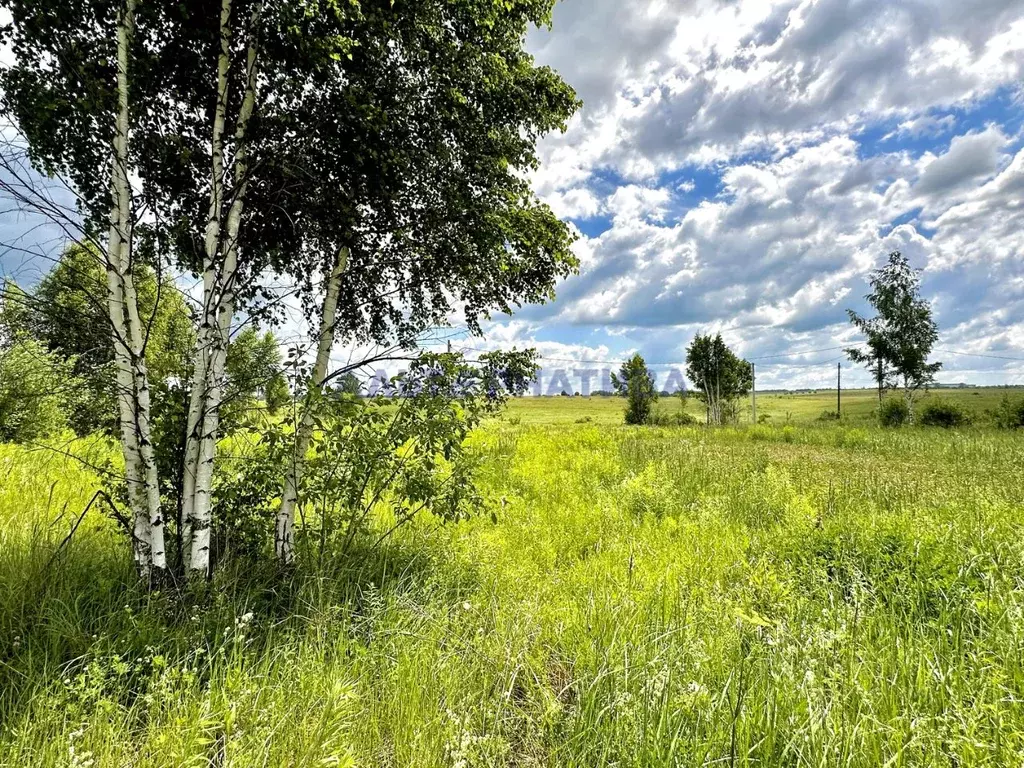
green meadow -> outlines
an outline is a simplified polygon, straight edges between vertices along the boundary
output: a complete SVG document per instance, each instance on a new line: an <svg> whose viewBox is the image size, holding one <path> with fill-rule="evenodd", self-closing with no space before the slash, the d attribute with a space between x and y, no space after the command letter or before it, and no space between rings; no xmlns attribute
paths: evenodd
<svg viewBox="0 0 1024 768"><path fill-rule="evenodd" d="M50 450L0 446L0 765L11 766L757 766L1011 766L1024 761L1024 435L979 425L963 430L875 427L873 392L844 392L844 421L820 422L836 393L812 395L759 395L766 423L725 427L623 427L620 399L543 398L519 400L472 438L480 456L485 507L470 521L442 526L425 515L375 548L355 546L344 558L299 541L299 563L288 578L237 561L219 570L207 593L181 600L137 588L126 540L97 504L78 522L99 481L83 463ZM956 390L940 394L966 402L979 414L995 406L1004 390ZM100 441L77 441L62 448L98 466L116 450Z"/></svg>
<svg viewBox="0 0 1024 768"><path fill-rule="evenodd" d="M623 401L615 397L525 397L511 401L507 415L513 420L518 417L523 424L566 424L589 418L594 424L622 424ZM837 390L823 390L785 394L780 392L759 393L756 399L758 419L777 426L789 424L809 424L818 420L824 413L837 411ZM1024 388L993 387L958 389L936 389L918 397L918 407L935 400L951 401L962 406L980 423L988 421L989 412L996 409L1004 396L1020 397L1024 392ZM845 423L874 427L878 402L877 391L865 389L842 390L840 405ZM655 411L669 415L680 412L681 404L678 396L659 398ZM752 423L752 404L749 397L739 403L738 420L741 424ZM704 421L703 405L692 397L685 405L685 411L698 420Z"/></svg>

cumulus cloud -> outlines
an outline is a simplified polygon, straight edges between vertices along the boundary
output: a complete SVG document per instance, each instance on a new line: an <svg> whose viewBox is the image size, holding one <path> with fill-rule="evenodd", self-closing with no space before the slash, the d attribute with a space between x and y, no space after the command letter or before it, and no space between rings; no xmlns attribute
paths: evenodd
<svg viewBox="0 0 1024 768"><path fill-rule="evenodd" d="M596 216L601 210L601 202L593 192L585 188L575 188L561 192L557 192L547 195L545 200L551 207L555 214L561 218L585 220Z"/></svg>
<svg viewBox="0 0 1024 768"><path fill-rule="evenodd" d="M842 131L878 116L902 116L909 129L931 107L966 104L1001 86L1018 84L1024 67L1024 15L1018 2L997 0L963 4L951 0L892 3L888 0L808 0L798 3L713 2L678 4L608 0L565 0L556 14L556 26L536 49L540 60L553 62L570 82L583 83L584 114L559 147L574 146L599 163L619 167L636 177L686 162L726 159L738 153L787 146ZM553 160L568 161L572 155L552 147Z"/></svg>
<svg viewBox="0 0 1024 768"><path fill-rule="evenodd" d="M671 196L670 190L660 188L651 188L634 185L620 186L607 200L606 207L612 214L615 221L634 221L639 219L662 220L665 214L665 207Z"/></svg>
<svg viewBox="0 0 1024 768"><path fill-rule="evenodd" d="M556 8L554 29L529 39L538 60L554 65L583 96L585 105L566 133L545 140L535 186L541 195L574 221L604 216L577 244L582 271L560 285L558 302L525 311L536 337L576 337L601 327L612 348L637 348L659 359L679 359L696 329L723 329L745 355L831 348L854 340L844 310L863 306L867 275L894 249L903 250L924 273L924 291L934 302L945 342L966 351L1012 348L1024 357L1024 203L1024 90L1024 7L1014 0L906 0L784 0L777 2L697 0L689 2L565 0ZM813 355L775 361L766 373L806 380L818 364ZM950 370L1013 371L1012 364L965 358L948 361Z"/></svg>
<svg viewBox="0 0 1024 768"><path fill-rule="evenodd" d="M981 178L988 178L998 169L1003 155L1001 150L1008 142L1007 136L996 126L991 126L984 131L954 137L947 152L937 157L928 152L923 163L923 170L913 189L916 195L930 197L946 196L971 184Z"/></svg>

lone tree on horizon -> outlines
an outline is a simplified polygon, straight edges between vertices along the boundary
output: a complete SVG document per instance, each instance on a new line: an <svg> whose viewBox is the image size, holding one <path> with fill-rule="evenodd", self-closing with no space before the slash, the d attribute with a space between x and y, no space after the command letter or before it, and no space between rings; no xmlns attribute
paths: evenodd
<svg viewBox="0 0 1024 768"><path fill-rule="evenodd" d="M884 389L901 385L912 418L915 393L933 383L935 375L941 368L942 362L929 363L928 359L938 336L937 325L933 319L930 303L920 296L920 271L913 269L901 252L893 250L886 265L874 271L869 281L872 291L865 297L878 314L873 318L865 318L852 309L848 311L851 322L866 338L866 349L850 348L845 351L851 361L865 365L874 376L878 385L880 401Z"/></svg>
<svg viewBox="0 0 1024 768"><path fill-rule="evenodd" d="M694 385L698 396L706 405L708 423L721 424L726 420L730 404L750 391L753 385L752 369L750 363L740 358L727 347L720 333L714 336L697 334L687 350L686 369L687 376Z"/></svg>
<svg viewBox="0 0 1024 768"><path fill-rule="evenodd" d="M638 352L622 364L618 374L612 373L612 383L617 394L629 398L625 418L625 424L645 424L649 422L653 405L658 397L653 374L648 368L642 356Z"/></svg>

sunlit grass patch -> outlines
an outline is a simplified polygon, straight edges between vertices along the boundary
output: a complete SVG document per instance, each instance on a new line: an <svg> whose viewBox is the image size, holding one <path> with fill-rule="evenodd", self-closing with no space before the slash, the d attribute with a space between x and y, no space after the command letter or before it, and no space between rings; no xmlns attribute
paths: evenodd
<svg viewBox="0 0 1024 768"><path fill-rule="evenodd" d="M0 586L1 764L18 765L463 765L1009 765L1023 758L1024 497L1021 490L1024 442L1008 431L882 430L850 425L631 428L595 423L533 426L494 422L471 439L482 456L486 512L464 523L440 525L426 517L373 550L360 543L345 556L311 553L288 580L243 564L223 569L207 595L185 602L134 590L126 544L107 516L90 513L49 573L48 562L96 486L96 475L64 459L39 463L40 454L3 447L0 462L9 480L0 492Z"/></svg>

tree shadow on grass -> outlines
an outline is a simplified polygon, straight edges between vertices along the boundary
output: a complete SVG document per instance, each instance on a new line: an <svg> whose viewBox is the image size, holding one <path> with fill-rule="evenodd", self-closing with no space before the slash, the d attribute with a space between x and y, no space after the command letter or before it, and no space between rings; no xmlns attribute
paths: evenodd
<svg viewBox="0 0 1024 768"><path fill-rule="evenodd" d="M417 544L393 540L374 548L370 538L356 540L343 558L330 555L302 560L287 570L266 559L238 559L222 563L213 581L183 590L148 591L136 585L126 545L113 536L83 536L51 560L54 548L31 543L0 558L0 733L33 717L33 700L60 697L58 690L95 660L161 659L161 663L194 669L203 683L244 626L246 637L243 653L255 660L282 645L297 642L315 629L348 634L353 640L370 645L375 637L365 631L367 615L384 602L418 603L430 598L455 601L474 588L475 574L466 567L457 568L426 539ZM129 706L149 689L152 668L140 663L132 668L138 680L122 680L112 694L120 705Z"/></svg>

